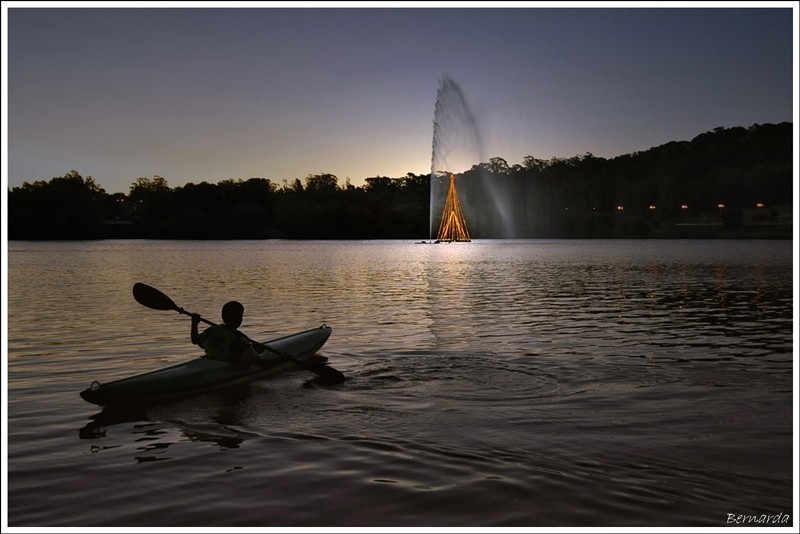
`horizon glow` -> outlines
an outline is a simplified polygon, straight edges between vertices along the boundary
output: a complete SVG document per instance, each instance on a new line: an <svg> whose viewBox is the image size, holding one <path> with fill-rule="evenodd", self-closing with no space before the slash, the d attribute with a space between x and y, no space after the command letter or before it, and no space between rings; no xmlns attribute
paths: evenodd
<svg viewBox="0 0 800 534"><path fill-rule="evenodd" d="M794 121L793 9L746 8L615 8L358 8L354 9L226 8L25 8L4 4L8 17L6 78L8 100L7 187L64 175L72 170L91 177L109 193L126 192L138 177L164 176L170 186L262 177L277 184L327 172L360 187L366 177L429 173L437 83L447 74L462 87L479 124L486 159L499 156L514 165L530 155L544 160L590 153L607 159L675 141L684 141L715 128Z"/></svg>

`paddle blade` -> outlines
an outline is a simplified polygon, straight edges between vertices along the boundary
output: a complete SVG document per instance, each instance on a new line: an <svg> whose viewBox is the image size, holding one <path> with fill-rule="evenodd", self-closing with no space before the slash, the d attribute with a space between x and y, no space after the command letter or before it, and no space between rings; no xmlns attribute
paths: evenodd
<svg viewBox="0 0 800 534"><path fill-rule="evenodd" d="M334 385L343 383L346 380L344 374L328 365L314 362L301 360L290 355L279 351L269 346L254 342L259 348L281 356L287 360L294 362L299 367L309 371L318 375L317 382L326 385Z"/></svg>
<svg viewBox="0 0 800 534"><path fill-rule="evenodd" d="M135 283L133 287L133 295L136 301L145 306L157 310L170 310L179 311L179 309L173 301L166 295L160 291L144 283Z"/></svg>
<svg viewBox="0 0 800 534"><path fill-rule="evenodd" d="M318 375L318 382L324 385L334 385L343 383L345 380L345 376L339 371L329 366L322 364L317 364L295 360L299 365L301 367Z"/></svg>

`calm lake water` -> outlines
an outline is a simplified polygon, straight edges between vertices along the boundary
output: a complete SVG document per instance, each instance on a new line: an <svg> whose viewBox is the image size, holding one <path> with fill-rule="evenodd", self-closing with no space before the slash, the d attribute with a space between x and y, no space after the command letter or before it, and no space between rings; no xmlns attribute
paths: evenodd
<svg viewBox="0 0 800 534"><path fill-rule="evenodd" d="M793 513L793 278L791 241L488 241L437 245L395 241L339 242L250 241L244 242L101 241L8 243L8 519L11 527L82 526L475 527L632 526L726 526L730 514L789 516L780 526L798 525ZM198 355L189 340L190 319L177 313L144 308L131 297L132 284L142 281L163 291L180 306L218 322L221 304L233 298L245 304L244 332L260 341L326 324L334 331L321 353L349 379L335 387L303 387L312 375L302 370L227 391L123 414L104 411L77 396L94 380L106 381L180 362Z"/></svg>

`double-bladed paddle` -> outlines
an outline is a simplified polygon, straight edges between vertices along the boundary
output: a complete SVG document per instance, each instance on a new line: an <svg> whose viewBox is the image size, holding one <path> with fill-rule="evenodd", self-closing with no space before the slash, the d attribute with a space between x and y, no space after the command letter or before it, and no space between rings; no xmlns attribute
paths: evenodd
<svg viewBox="0 0 800 534"><path fill-rule="evenodd" d="M316 374L322 379L321 383L328 385L338 384L344 382L345 378L341 372L327 365L304 361L255 341L242 334L257 350L262 351L266 350L276 354L294 363L300 367ZM137 302L151 309L176 311L182 314L190 316L193 314L176 305L166 294L146 284L137 282L133 287L133 296ZM215 323L198 316L202 322L214 326Z"/></svg>

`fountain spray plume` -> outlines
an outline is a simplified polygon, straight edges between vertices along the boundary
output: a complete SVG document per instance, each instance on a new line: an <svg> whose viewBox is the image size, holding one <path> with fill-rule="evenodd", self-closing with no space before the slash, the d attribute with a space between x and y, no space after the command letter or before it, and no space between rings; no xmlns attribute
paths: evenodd
<svg viewBox="0 0 800 534"><path fill-rule="evenodd" d="M480 236L506 238L515 237L511 221L511 204L514 200L503 194L503 188L485 167L483 145L477 122L459 85L446 74L441 80L438 89L434 116L430 189L430 217L429 238L433 239L434 228L441 227L440 220L449 212L444 208L448 193L451 176L461 175L458 185L464 217Z"/></svg>
<svg viewBox="0 0 800 534"><path fill-rule="evenodd" d="M465 171L482 161L482 145L475 119L458 84L445 74L440 82L437 94L433 124L433 130L430 193L430 217L429 238L432 239L434 230L437 226L436 219L440 217L447 196L450 176Z"/></svg>

